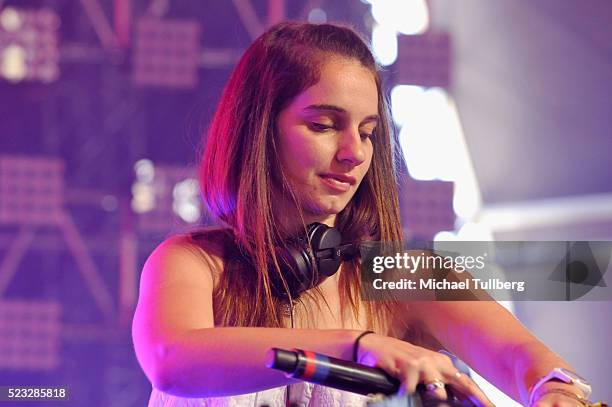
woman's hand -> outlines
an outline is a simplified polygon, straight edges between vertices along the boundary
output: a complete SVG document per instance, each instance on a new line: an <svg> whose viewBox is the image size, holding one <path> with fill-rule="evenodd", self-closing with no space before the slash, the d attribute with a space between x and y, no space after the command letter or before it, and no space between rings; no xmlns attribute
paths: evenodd
<svg viewBox="0 0 612 407"><path fill-rule="evenodd" d="M361 338L359 343L358 362L370 366L375 366L381 368L391 375L401 380L400 394L414 394L419 383L425 384L427 391L439 399L445 400L449 397L443 385L449 385L457 395L472 400L477 406L494 406L477 385L466 375L458 371L448 356L393 338L375 334L370 334Z"/></svg>

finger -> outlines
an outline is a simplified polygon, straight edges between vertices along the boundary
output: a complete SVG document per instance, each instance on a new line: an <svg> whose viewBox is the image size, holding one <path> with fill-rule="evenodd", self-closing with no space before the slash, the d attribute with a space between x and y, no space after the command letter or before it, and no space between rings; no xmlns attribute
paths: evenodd
<svg viewBox="0 0 612 407"><path fill-rule="evenodd" d="M409 366L404 369L398 369L399 374L398 376L402 381L399 394L402 395L411 395L415 393L419 380L419 374L418 369Z"/></svg>
<svg viewBox="0 0 612 407"><path fill-rule="evenodd" d="M445 389L445 382L443 378L443 375L435 370L428 369L421 374L422 382L425 387L425 391L427 395L432 396L440 400L448 400L448 395Z"/></svg>
<svg viewBox="0 0 612 407"><path fill-rule="evenodd" d="M487 397L473 380L466 375L458 371L456 371L451 377L447 377L447 382L455 392L459 393L470 400L478 406L489 407L494 407L494 405Z"/></svg>
<svg viewBox="0 0 612 407"><path fill-rule="evenodd" d="M480 388L470 377L463 373L457 372L458 373L454 376L458 378L458 381L463 382L465 387L468 388L468 398L474 403L478 406L489 407L496 407L488 398Z"/></svg>

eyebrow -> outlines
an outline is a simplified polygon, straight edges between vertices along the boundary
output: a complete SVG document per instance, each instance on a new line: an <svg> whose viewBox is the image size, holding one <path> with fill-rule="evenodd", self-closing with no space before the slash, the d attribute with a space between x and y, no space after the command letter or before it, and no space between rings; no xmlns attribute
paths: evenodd
<svg viewBox="0 0 612 407"><path fill-rule="evenodd" d="M324 104L314 104L308 106L303 109L306 110L317 110L332 111L344 114L348 113L346 110L340 107L334 105ZM379 121L379 115L369 115L363 119L361 123L372 121Z"/></svg>

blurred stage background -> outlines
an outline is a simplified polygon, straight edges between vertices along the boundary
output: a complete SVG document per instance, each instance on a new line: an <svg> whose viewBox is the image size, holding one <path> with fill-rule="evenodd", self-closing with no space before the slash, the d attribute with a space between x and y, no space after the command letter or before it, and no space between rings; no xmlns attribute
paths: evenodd
<svg viewBox="0 0 612 407"><path fill-rule="evenodd" d="M145 406L151 389L132 354L130 323L137 296L140 269L150 251L169 234L210 222L200 202L195 172L202 136L231 69L250 42L270 24L286 19L348 22L370 39L383 71L412 180L402 185L402 222L410 239L525 240L612 240L612 2L605 0L506 0L493 2L485 0L235 0L231 1L109 0L0 0L0 385L68 385L72 401L60 405L115 406ZM612 302L543 303L507 304L528 327L592 381L595 398L612 400L611 377ZM513 405L489 390L500 406Z"/></svg>

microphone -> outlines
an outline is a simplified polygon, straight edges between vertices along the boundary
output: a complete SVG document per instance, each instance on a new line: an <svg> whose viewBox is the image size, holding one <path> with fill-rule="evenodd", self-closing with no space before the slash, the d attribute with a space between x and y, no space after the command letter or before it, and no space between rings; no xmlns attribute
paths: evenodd
<svg viewBox="0 0 612 407"><path fill-rule="evenodd" d="M385 395L397 394L400 384L399 380L389 375L383 370L331 357L313 352L297 349L293 351L271 348L266 355L266 366L275 369L286 372L288 376L338 389L365 395L381 393Z"/></svg>
<svg viewBox="0 0 612 407"><path fill-rule="evenodd" d="M337 389L364 395L382 394L388 396L396 394L400 386L400 380L386 373L383 369L371 367L349 361L339 359L310 351L295 349L293 351L276 348L271 348L266 355L266 366L278 370L283 371L290 377L318 384ZM456 398L447 387L449 400L440 400L429 394L420 383L417 387L417 394L400 398L388 398L371 405L379 407L405 405L412 407L476 407L474 403L468 399L462 401Z"/></svg>

